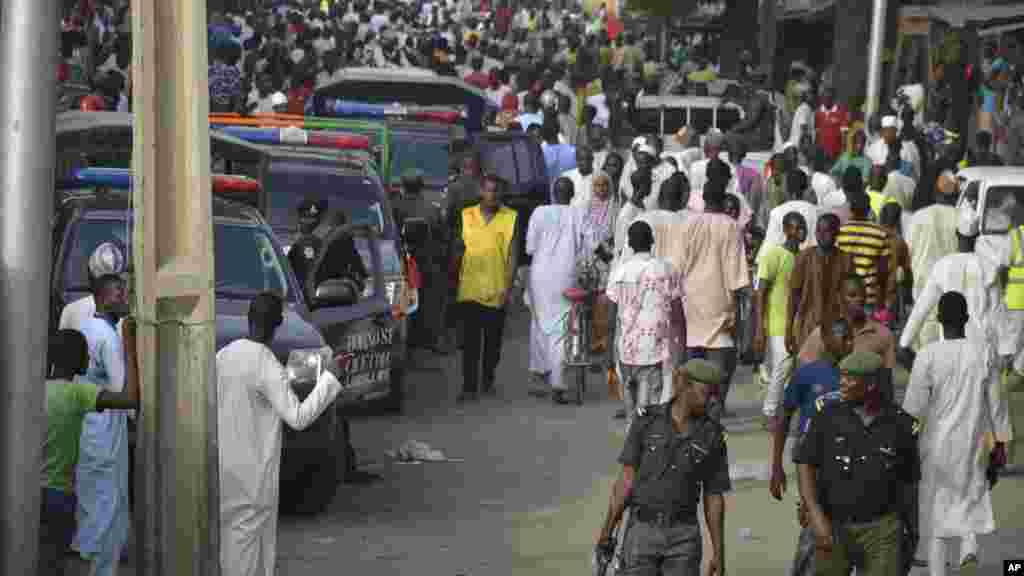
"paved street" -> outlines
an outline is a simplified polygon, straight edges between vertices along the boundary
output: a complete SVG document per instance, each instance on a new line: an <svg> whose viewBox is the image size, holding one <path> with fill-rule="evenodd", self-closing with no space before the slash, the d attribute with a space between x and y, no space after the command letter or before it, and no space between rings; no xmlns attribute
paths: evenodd
<svg viewBox="0 0 1024 576"><path fill-rule="evenodd" d="M618 404L608 399L603 376L592 375L586 405L559 406L527 396L527 315L522 311L509 321L498 386L500 396L460 410L453 402L459 388L457 356L440 358L418 351L411 377L408 412L402 417L374 416L351 425L363 469L382 476L375 484L341 486L331 508L317 516L280 518L278 547L279 576L319 576L325 574L464 576L544 575L567 576L591 574L590 555L617 468L615 461L624 440L623 422L611 419ZM789 470L789 491L784 502L774 502L767 491L769 437L760 430L756 400L758 392L748 369L741 372L729 408L737 413L730 423L729 445L734 491L727 498L726 539L728 574L787 574L797 538L795 474ZM998 534L982 538L982 575L1001 575L1003 558L1024 557L1024 516L1016 511L1024 497L1024 477L1003 479L994 492ZM394 463L384 452L416 439L442 450L453 462L410 464ZM123 565L122 574L134 574L133 566Z"/></svg>
<svg viewBox="0 0 1024 576"><path fill-rule="evenodd" d="M282 518L279 539L279 574L298 576L343 572L354 574L500 575L519 574L564 576L590 573L589 557L616 470L615 459L624 439L622 424L611 417L617 405L608 399L602 376L593 375L585 406L559 406L527 396L526 313L521 313L509 323L498 385L500 396L462 410L453 405L458 386L457 356L440 359L423 353L415 359L420 369L411 375L408 413L400 418L377 417L352 424L355 443L366 468L384 478L371 486L342 486L328 513L312 518ZM784 503L773 502L767 492L766 472L769 441L756 422L756 389L747 370L741 374L731 409L738 413L729 438L735 490L727 500L727 567L730 574L784 574L788 569L797 537L794 477ZM998 548L986 547L983 561L992 566L981 574L1001 574L1001 557L1024 556L1024 517L1013 510L1024 494L1024 478L1005 479L995 491L999 533L981 543L998 542ZM425 442L462 462L396 464L384 454L411 439Z"/></svg>

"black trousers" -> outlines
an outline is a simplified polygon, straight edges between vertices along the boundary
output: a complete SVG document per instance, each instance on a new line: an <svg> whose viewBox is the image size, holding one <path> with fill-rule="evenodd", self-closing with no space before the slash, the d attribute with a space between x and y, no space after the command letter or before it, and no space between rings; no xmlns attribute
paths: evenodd
<svg viewBox="0 0 1024 576"><path fill-rule="evenodd" d="M493 385L496 370L500 357L505 320L505 310L490 307L474 302L460 302L459 306L464 342L462 364L464 383L462 392L477 393L480 380L481 351L483 364L483 380Z"/></svg>

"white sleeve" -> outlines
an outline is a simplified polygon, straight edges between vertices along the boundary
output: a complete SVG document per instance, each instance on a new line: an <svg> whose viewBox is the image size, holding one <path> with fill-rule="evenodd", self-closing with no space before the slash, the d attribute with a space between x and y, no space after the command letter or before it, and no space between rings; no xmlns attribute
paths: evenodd
<svg viewBox="0 0 1024 576"><path fill-rule="evenodd" d="M1007 443L1013 440L1013 431L1009 414L1008 400L1003 385L1003 375L998 368L999 364L993 358L991 364L993 368L984 386L988 412L991 423L991 429L996 441Z"/></svg>
<svg viewBox="0 0 1024 576"><path fill-rule="evenodd" d="M899 346L906 349L910 346L928 315L937 304L942 294L942 290L937 281L937 268L933 268L923 289L914 303L912 310L900 337Z"/></svg>
<svg viewBox="0 0 1024 576"><path fill-rule="evenodd" d="M538 211L534 211L529 220L526 239L526 253L532 255L536 252L539 241L540 227L537 222L538 218Z"/></svg>
<svg viewBox="0 0 1024 576"><path fill-rule="evenodd" d="M341 390L341 385L332 373L325 370L321 375L314 389L301 404L287 380L284 367L266 351L262 352L260 361L262 365L260 372L259 390L270 403L281 419L294 430L303 430L312 424L331 404Z"/></svg>
<svg viewBox="0 0 1024 576"><path fill-rule="evenodd" d="M925 413L932 394L932 381L930 377L930 362L927 353L923 353L915 362L905 394L902 409L915 418L922 420Z"/></svg>

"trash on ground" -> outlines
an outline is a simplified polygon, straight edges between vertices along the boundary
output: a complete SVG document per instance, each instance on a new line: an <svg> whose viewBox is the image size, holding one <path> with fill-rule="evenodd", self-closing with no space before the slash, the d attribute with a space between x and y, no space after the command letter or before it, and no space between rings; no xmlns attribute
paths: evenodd
<svg viewBox="0 0 1024 576"><path fill-rule="evenodd" d="M449 459L441 450L435 449L423 442L412 440L408 440L396 450L386 452L387 455L399 462L433 462L460 461L455 459Z"/></svg>

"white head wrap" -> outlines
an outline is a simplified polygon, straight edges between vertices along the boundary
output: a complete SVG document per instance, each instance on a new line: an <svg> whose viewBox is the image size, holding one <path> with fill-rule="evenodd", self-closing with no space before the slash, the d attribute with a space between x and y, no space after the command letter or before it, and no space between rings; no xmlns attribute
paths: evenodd
<svg viewBox="0 0 1024 576"><path fill-rule="evenodd" d="M106 242L101 244L94 250L89 259L88 264L88 268L90 275L94 278L99 278L103 276L114 274L118 275L124 273L126 269L126 259L123 250L115 244L111 242Z"/></svg>
<svg viewBox="0 0 1024 576"><path fill-rule="evenodd" d="M896 116L888 116L884 116L881 121L881 128L898 128L898 120Z"/></svg>

